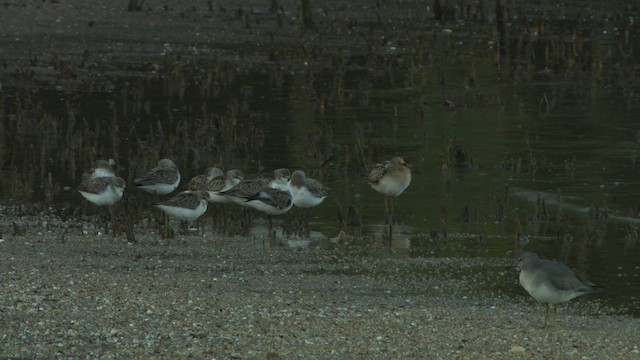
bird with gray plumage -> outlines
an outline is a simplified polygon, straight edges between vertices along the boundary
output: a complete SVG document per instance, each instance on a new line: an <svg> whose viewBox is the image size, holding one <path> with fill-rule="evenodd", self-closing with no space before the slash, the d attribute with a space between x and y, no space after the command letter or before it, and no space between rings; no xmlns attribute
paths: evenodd
<svg viewBox="0 0 640 360"><path fill-rule="evenodd" d="M519 280L523 288L536 300L546 305L544 325L546 328L549 310L549 305L553 305L553 315L555 320L557 309L557 304L565 303L578 296L585 294L599 292L601 288L577 275L569 268L564 264L554 261L542 259L532 252L524 252L519 259L518 266L520 270Z"/></svg>
<svg viewBox="0 0 640 360"><path fill-rule="evenodd" d="M134 183L138 188L150 193L162 195L171 193L176 189L180 182L180 173L177 167L173 161L169 159L163 159L158 162L157 166L153 168L143 177L134 179Z"/></svg>
<svg viewBox="0 0 640 360"><path fill-rule="evenodd" d="M302 208L304 212L303 230L305 236L310 236L310 227L309 222L310 208L314 207L322 203L329 194L329 188L325 186L317 180L307 177L305 173L301 170L295 170L292 174L288 184L292 195L293 203L296 207Z"/></svg>
<svg viewBox="0 0 640 360"><path fill-rule="evenodd" d="M275 238L275 234L273 227L272 216L283 214L290 210L293 205L293 200L290 192L288 188L282 189L269 187L265 187L247 198L244 205L252 208L267 214L267 217L269 225L269 238Z"/></svg>
<svg viewBox="0 0 640 360"><path fill-rule="evenodd" d="M108 161L102 160L98 160L91 169L85 172L82 176L80 185L78 187L78 191L85 199L98 206L105 206L108 210L110 216L114 237L116 233L116 221L112 206L120 200L123 196L126 185L125 181L120 177L115 176L115 172L112 167L116 163L112 158Z"/></svg>
<svg viewBox="0 0 640 360"><path fill-rule="evenodd" d="M279 188L283 189L288 187L287 184L291 177L291 173L289 169L285 168L279 168L270 173L264 173L259 175L258 179L262 180L268 183L270 187L275 188Z"/></svg>
<svg viewBox="0 0 640 360"><path fill-rule="evenodd" d="M210 202L221 203L226 203L230 201L228 197L219 194L219 192L228 190L232 188L239 183L244 179L244 175L242 171L238 169L234 169L228 171L220 176L217 176L209 180L201 189L208 192L210 197Z"/></svg>
<svg viewBox="0 0 640 360"><path fill-rule="evenodd" d="M227 190L218 192L215 194L226 197L230 201L245 207L249 206L246 200L265 188L277 188L283 190L288 188L287 184L290 178L290 170L283 168L280 169L274 170L273 174L262 174L256 179L249 179L241 181L231 188Z"/></svg>
<svg viewBox="0 0 640 360"><path fill-rule="evenodd" d="M288 184L292 194L294 205L301 208L310 208L319 205L329 195L329 189L317 180L307 177L302 170L296 170L292 174Z"/></svg>
<svg viewBox="0 0 640 360"><path fill-rule="evenodd" d="M187 190L194 191L203 190L207 183L213 179L220 176L224 176L224 172L216 167L211 167L206 169L204 174L200 174L195 176L191 178L187 185Z"/></svg>
<svg viewBox="0 0 640 360"><path fill-rule="evenodd" d="M156 204L155 206L164 212L169 215L188 222L194 221L196 219L206 212L209 197L207 191L191 191L187 190L178 194L163 202Z"/></svg>
<svg viewBox="0 0 640 360"><path fill-rule="evenodd" d="M104 160L101 159L96 161L91 169L83 174L82 180L91 178L104 177L111 177L115 176L115 172L113 168L116 164L114 159Z"/></svg>
<svg viewBox="0 0 640 360"><path fill-rule="evenodd" d="M78 188L78 190L83 197L94 204L100 206L110 206L114 204L122 198L126 184L122 178L114 176L101 176L99 177L87 178L82 181Z"/></svg>
<svg viewBox="0 0 640 360"><path fill-rule="evenodd" d="M98 206L110 206L114 204L122 198L126 186L125 181L121 178L116 176L113 167L116 164L114 159L107 160L97 160L91 169L83 173L78 190L84 198Z"/></svg>
<svg viewBox="0 0 640 360"><path fill-rule="evenodd" d="M257 192L246 199L247 206L248 206L265 213L268 215L278 215L286 213L293 205L292 197L290 192L275 188L266 187Z"/></svg>
<svg viewBox="0 0 640 360"><path fill-rule="evenodd" d="M269 226L269 237L274 239L275 235L273 229L272 216L283 214L290 210L293 205L292 195L287 183L289 179L290 170L282 169L274 170L274 176L264 175L257 179L247 180L243 180L231 189L219 193L220 195L228 197L229 200L246 208L252 208L267 214Z"/></svg>

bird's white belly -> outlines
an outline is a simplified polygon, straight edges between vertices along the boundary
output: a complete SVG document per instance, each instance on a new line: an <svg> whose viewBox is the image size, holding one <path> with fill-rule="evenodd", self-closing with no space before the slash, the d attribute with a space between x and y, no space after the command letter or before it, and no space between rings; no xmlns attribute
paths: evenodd
<svg viewBox="0 0 640 360"><path fill-rule="evenodd" d="M151 193L162 195L168 194L174 191L177 187L179 183L179 181L174 182L176 183L170 184L156 184L142 185L138 186L139 188Z"/></svg>
<svg viewBox="0 0 640 360"><path fill-rule="evenodd" d="M196 219L206 212L207 208L206 202L201 202L199 206L195 209L191 209L179 207L171 206L159 204L155 206L159 208L169 215L186 221L192 221Z"/></svg>
<svg viewBox="0 0 640 360"><path fill-rule="evenodd" d="M266 203L259 200L253 200L246 202L247 206L251 207L257 210L265 213L271 215L278 215L286 213L290 209L293 204L292 201L286 208L278 208Z"/></svg>
<svg viewBox="0 0 640 360"><path fill-rule="evenodd" d="M520 275L520 281L524 289L538 302L550 304L557 304L566 302L572 299L578 295L574 291L562 290L558 289L550 283L544 282L536 283L532 278Z"/></svg>
<svg viewBox="0 0 640 360"><path fill-rule="evenodd" d="M121 199L123 195L124 189L119 187L115 187L111 185L108 185L105 190L100 193L96 194L82 191L80 191L81 195L94 204L99 206L110 205L114 204Z"/></svg>
<svg viewBox="0 0 640 360"><path fill-rule="evenodd" d="M312 194L305 188L296 188L291 190L294 205L301 208L309 208L314 207L322 203L325 197L318 197Z"/></svg>
<svg viewBox="0 0 640 360"><path fill-rule="evenodd" d="M208 191L210 199L209 200L210 203L228 203L232 201L226 196L222 195L220 195L218 191Z"/></svg>
<svg viewBox="0 0 640 360"><path fill-rule="evenodd" d="M407 176L403 178L384 178L380 179L378 183L371 186L377 191L388 196L399 196L409 185L411 181L411 176Z"/></svg>

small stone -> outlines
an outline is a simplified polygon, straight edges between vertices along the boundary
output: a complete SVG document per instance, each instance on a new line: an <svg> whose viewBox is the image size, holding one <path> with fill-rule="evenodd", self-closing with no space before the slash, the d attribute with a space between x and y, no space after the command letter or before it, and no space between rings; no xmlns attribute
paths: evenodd
<svg viewBox="0 0 640 360"><path fill-rule="evenodd" d="M525 352L525 348L521 346L512 346L511 348L511 352L514 353L520 353Z"/></svg>

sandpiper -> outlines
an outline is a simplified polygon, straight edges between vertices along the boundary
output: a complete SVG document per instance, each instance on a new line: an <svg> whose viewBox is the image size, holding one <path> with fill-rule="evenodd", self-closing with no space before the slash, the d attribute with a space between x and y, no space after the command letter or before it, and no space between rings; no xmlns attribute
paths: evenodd
<svg viewBox="0 0 640 360"><path fill-rule="evenodd" d="M393 198L391 200L391 212L390 214L387 197L397 197L404 192L411 182L412 177L410 165L406 163L402 157L394 157L393 159L375 165L371 170L369 176L369 182L372 188L385 196L385 207L387 215L393 215Z"/></svg>
<svg viewBox="0 0 640 360"><path fill-rule="evenodd" d="M120 177L116 177L110 162L99 160L93 168L83 174L81 182L78 188L79 193L86 199L92 203L99 206L106 206L109 216L111 220L113 235L116 236L116 227L115 216L112 207L115 203L119 201L123 196L126 185L125 181Z"/></svg>
<svg viewBox="0 0 640 360"><path fill-rule="evenodd" d="M272 216L283 214L290 210L293 205L293 200L289 189L282 190L277 188L266 187L247 198L245 204L247 206L267 214L267 217L269 225L268 237L275 240L275 234L273 227Z"/></svg>
<svg viewBox="0 0 640 360"><path fill-rule="evenodd" d="M190 222L196 219L206 212L209 197L207 191L192 191L188 190L183 192L182 192L165 201L155 205L157 208L169 215L184 221Z"/></svg>
<svg viewBox="0 0 640 360"><path fill-rule="evenodd" d="M244 179L244 175L242 171L238 169L234 169L226 172L228 173L212 178L201 188L209 193L210 198L209 202L221 203L225 203L230 201L228 197L218 194L221 192L228 190L232 188L238 184Z"/></svg>
<svg viewBox="0 0 640 360"><path fill-rule="evenodd" d="M314 179L306 177L305 173L301 170L295 170L292 174L288 184L292 195L294 206L302 208L310 208L319 205L329 195L329 188L326 187L318 181Z"/></svg>
<svg viewBox="0 0 640 360"><path fill-rule="evenodd" d="M83 179L89 178L104 177L110 177L115 176L115 172L113 168L115 165L115 159L110 159L108 160L97 160L91 169L83 175Z"/></svg>
<svg viewBox="0 0 640 360"><path fill-rule="evenodd" d="M230 201L243 206L249 206L246 200L265 188L277 188L283 190L288 190L288 183L290 176L290 171L284 167L280 169L274 170L273 174L265 174L261 175L256 179L252 179L242 180L234 186L227 190L218 192L215 194L226 197Z"/></svg>
<svg viewBox="0 0 640 360"><path fill-rule="evenodd" d="M549 305L553 304L553 315L555 323L557 308L557 304L564 303L578 296L589 293L600 292L601 288L575 274L575 273L564 264L554 261L542 259L532 252L524 252L521 256L519 260L518 266L520 270L519 280L524 289L536 300L546 305L544 325L546 328L549 310Z"/></svg>
<svg viewBox="0 0 640 360"><path fill-rule="evenodd" d="M293 204L297 207L303 208L305 213L303 226L305 235L310 236L309 216L310 208L314 207L322 203L329 193L329 189L317 180L306 177L305 173L300 170L295 170L292 174L288 184L292 195Z"/></svg>
<svg viewBox="0 0 640 360"><path fill-rule="evenodd" d="M114 204L122 198L125 187L125 182L122 178L113 176L100 176L102 177L87 178L80 183L78 190L83 197L94 204L100 206L108 205L109 206Z"/></svg>
<svg viewBox="0 0 640 360"><path fill-rule="evenodd" d="M215 178L220 176L224 176L224 172L216 167L211 167L206 170L204 174L197 175L192 178L187 185L187 190L195 191L199 190L203 190L208 182Z"/></svg>
<svg viewBox="0 0 640 360"><path fill-rule="evenodd" d="M288 189L288 181L290 180L291 174L290 170L286 168L280 168L275 170L271 173L264 173L259 175L258 179L265 181L268 185L270 187L284 190Z"/></svg>
<svg viewBox="0 0 640 360"><path fill-rule="evenodd" d="M290 210L293 205L293 200L290 192L275 188L266 187L257 192L246 199L246 204L248 206L265 213L269 216L283 214Z"/></svg>
<svg viewBox="0 0 640 360"><path fill-rule="evenodd" d="M169 159L163 159L159 161L157 166L149 171L144 177L134 179L134 183L137 187L150 193L162 195L171 193L176 189L180 182L181 177L179 171L174 162Z"/></svg>
<svg viewBox="0 0 640 360"><path fill-rule="evenodd" d="M256 179L243 180L233 187L225 191L218 192L219 195L225 197L230 201L247 208L252 208L266 213L269 221L269 237L274 238L275 234L272 230L272 215L276 215L284 213L290 209L293 204L288 183L291 174L289 170L285 168L280 168L268 174L262 174ZM245 223L247 226L250 222L249 214L245 212Z"/></svg>

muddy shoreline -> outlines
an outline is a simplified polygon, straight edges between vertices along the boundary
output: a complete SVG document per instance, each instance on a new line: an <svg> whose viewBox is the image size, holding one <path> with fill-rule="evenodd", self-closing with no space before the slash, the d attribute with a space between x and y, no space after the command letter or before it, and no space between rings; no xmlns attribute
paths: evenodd
<svg viewBox="0 0 640 360"><path fill-rule="evenodd" d="M4 213L0 246L1 281L0 296L0 356L22 358L68 357L73 358L169 357L222 358L417 358L428 354L432 358L512 358L516 352L532 358L638 358L638 319L610 314L597 306L597 299L584 297L560 308L556 325L542 330L543 308L524 293L518 299L481 289L481 284L488 281L510 282L517 287L517 273L503 271L510 259L493 259L490 264L478 259L407 258L402 249L380 250L385 256L373 256L350 246L291 248L281 245L264 247L262 238L222 237L209 231L199 234L178 236L166 244L153 229L137 229L138 244L127 243L125 238L97 235L91 222L58 220L48 216L13 218ZM495 269L496 278L484 279L477 272L477 265ZM14 219L24 232L11 233Z"/></svg>

